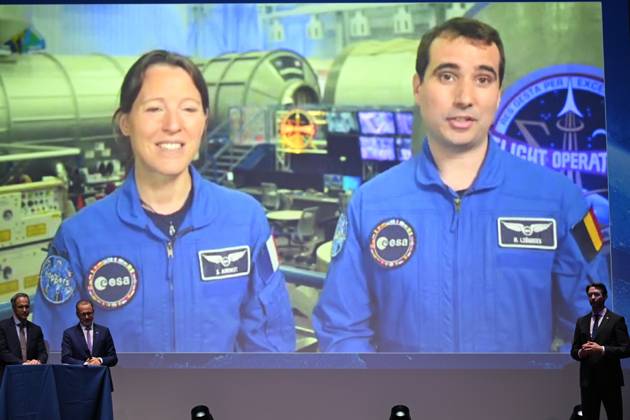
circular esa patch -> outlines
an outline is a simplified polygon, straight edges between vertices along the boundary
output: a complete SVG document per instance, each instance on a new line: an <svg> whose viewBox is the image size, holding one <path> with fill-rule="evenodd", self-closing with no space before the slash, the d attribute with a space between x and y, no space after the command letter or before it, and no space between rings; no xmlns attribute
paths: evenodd
<svg viewBox="0 0 630 420"><path fill-rule="evenodd" d="M99 305L107 309L115 309L126 305L132 298L135 295L138 283L137 272L133 265L121 257L107 257L94 265L89 272L86 286L89 296Z"/></svg>
<svg viewBox="0 0 630 420"><path fill-rule="evenodd" d="M408 223L401 219L391 219L382 222L372 230L370 241L370 251L375 261L384 268L393 268L403 265L411 256L415 248L415 238L414 231Z"/></svg>
<svg viewBox="0 0 630 420"><path fill-rule="evenodd" d="M347 235L348 221L345 213L342 213L338 220L334 234L331 254L332 258L336 257L341 251L345 242Z"/></svg>
<svg viewBox="0 0 630 420"><path fill-rule="evenodd" d="M40 290L45 299L54 304L60 304L67 301L73 294L76 288L75 281L69 261L61 256L55 255L49 255L45 260L40 270L39 283Z"/></svg>

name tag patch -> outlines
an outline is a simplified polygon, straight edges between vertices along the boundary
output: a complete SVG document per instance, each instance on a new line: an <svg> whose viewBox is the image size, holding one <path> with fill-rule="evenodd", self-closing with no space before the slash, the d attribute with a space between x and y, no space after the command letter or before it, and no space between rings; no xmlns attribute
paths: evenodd
<svg viewBox="0 0 630 420"><path fill-rule="evenodd" d="M251 264L250 246L239 246L212 250L203 250L198 252L201 276L204 281L216 280L246 275L250 274Z"/></svg>
<svg viewBox="0 0 630 420"><path fill-rule="evenodd" d="M412 255L414 251L416 242L414 232L410 225L405 221L401 219L391 219L382 222L372 230L369 247L372 256L376 263L385 268L395 268L404 264Z"/></svg>
<svg viewBox="0 0 630 420"><path fill-rule="evenodd" d="M504 217L497 218L498 232L498 246L506 248L523 248L553 250L557 249L557 229L555 219L551 218Z"/></svg>

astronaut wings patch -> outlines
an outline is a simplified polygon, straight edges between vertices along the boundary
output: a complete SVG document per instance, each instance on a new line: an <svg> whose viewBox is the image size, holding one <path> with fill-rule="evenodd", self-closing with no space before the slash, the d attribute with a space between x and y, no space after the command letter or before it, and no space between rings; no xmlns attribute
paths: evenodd
<svg viewBox="0 0 630 420"><path fill-rule="evenodd" d="M228 278L247 275L250 273L251 266L250 247L248 246L233 247L209 250L203 250L198 252L201 276L204 281L218 280Z"/></svg>
<svg viewBox="0 0 630 420"><path fill-rule="evenodd" d="M554 250L557 248L557 239L556 220L552 218L503 217L497 218L498 230L498 243L500 247L509 248L524 248Z"/></svg>

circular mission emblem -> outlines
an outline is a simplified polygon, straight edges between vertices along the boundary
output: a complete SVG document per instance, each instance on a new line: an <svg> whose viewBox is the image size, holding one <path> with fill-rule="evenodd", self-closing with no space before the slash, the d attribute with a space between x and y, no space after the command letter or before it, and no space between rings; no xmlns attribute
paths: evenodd
<svg viewBox="0 0 630 420"><path fill-rule="evenodd" d="M574 64L567 64L544 68L529 74L514 83L504 94L491 135L501 148L519 157L565 174L577 185L591 192L607 197L607 169L604 82L602 70L594 67Z"/></svg>
<svg viewBox="0 0 630 420"><path fill-rule="evenodd" d="M290 151L295 153L299 153L311 147L311 143L317 132L317 126L312 118L306 111L295 109L287 113L281 121L279 127L279 139L281 146Z"/></svg>
<svg viewBox="0 0 630 420"><path fill-rule="evenodd" d="M137 272L133 265L121 257L108 257L101 260L92 267L87 278L87 290L90 297L99 305L107 309L115 309L126 305L136 293L138 283Z"/></svg>
<svg viewBox="0 0 630 420"><path fill-rule="evenodd" d="M60 256L54 255L49 255L45 260L40 271L40 280L39 284L41 292L45 299L54 304L60 304L66 301L73 295L75 288L75 282L69 261Z"/></svg>
<svg viewBox="0 0 630 420"><path fill-rule="evenodd" d="M382 222L372 230L370 241L370 251L373 258L380 266L387 268L393 268L401 266L410 258L414 251L415 247L415 235L413 230L407 222L401 219L391 219Z"/></svg>

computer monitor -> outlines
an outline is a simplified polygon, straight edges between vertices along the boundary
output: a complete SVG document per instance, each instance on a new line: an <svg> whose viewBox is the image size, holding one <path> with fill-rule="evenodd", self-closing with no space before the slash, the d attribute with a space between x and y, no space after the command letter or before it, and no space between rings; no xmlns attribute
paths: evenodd
<svg viewBox="0 0 630 420"><path fill-rule="evenodd" d="M361 157L363 160L380 161L395 161L396 159L394 144L394 137L383 137L359 136L360 144Z"/></svg>
<svg viewBox="0 0 630 420"><path fill-rule="evenodd" d="M396 156L397 160L402 161L409 160L412 156L412 139L409 137L398 137L395 142L396 144Z"/></svg>
<svg viewBox="0 0 630 420"><path fill-rule="evenodd" d="M404 136L411 136L413 131L413 111L397 111L395 115L396 117L397 134Z"/></svg>
<svg viewBox="0 0 630 420"><path fill-rule="evenodd" d="M358 114L361 130L361 134L372 135L392 135L396 133L394 118L394 113L389 111L359 111Z"/></svg>
<svg viewBox="0 0 630 420"><path fill-rule="evenodd" d="M357 122L355 113L350 111L338 111L334 110L329 112L327 116L328 126L328 130L330 133L345 134L355 134L359 132L359 127Z"/></svg>
<svg viewBox="0 0 630 420"><path fill-rule="evenodd" d="M358 188L361 184L361 177L359 176L344 175L342 181L342 187L345 192L349 192L353 191Z"/></svg>
<svg viewBox="0 0 630 420"><path fill-rule="evenodd" d="M341 190L343 187L343 175L337 174L323 174L323 181L324 191L335 190Z"/></svg>
<svg viewBox="0 0 630 420"><path fill-rule="evenodd" d="M341 191L348 192L353 191L360 186L361 182L361 176L356 176L337 174L324 174L323 178L324 190L327 191Z"/></svg>

